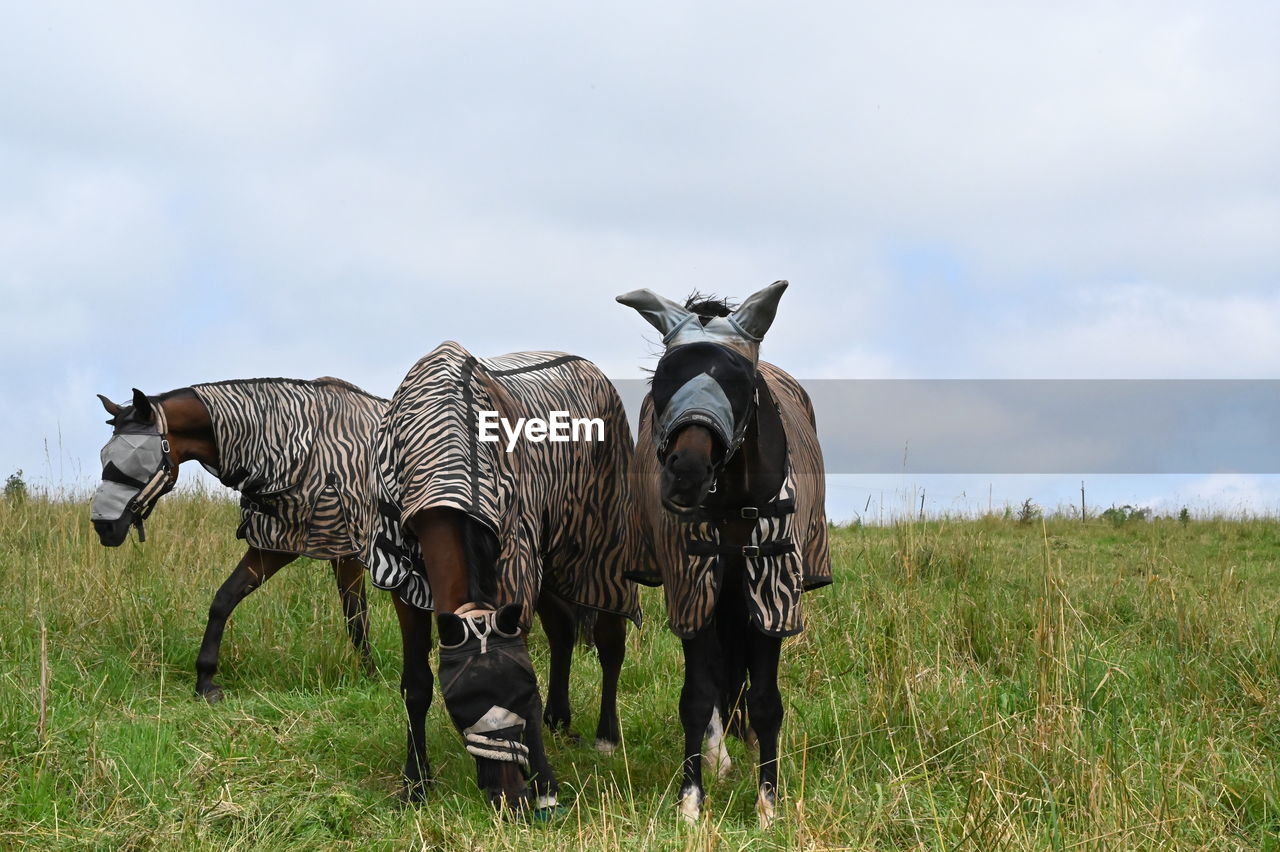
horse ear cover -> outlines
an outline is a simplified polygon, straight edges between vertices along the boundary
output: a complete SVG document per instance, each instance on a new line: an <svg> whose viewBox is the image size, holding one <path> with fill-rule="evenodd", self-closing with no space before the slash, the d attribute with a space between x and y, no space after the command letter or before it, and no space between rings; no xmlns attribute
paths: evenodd
<svg viewBox="0 0 1280 852"><path fill-rule="evenodd" d="M749 296L731 316L735 325L758 341L764 337L774 321L779 300L789 285L788 280L779 280Z"/></svg>
<svg viewBox="0 0 1280 852"><path fill-rule="evenodd" d="M464 641L466 635L460 618L452 613L442 612L437 614L437 619L440 644L452 646Z"/></svg>
<svg viewBox="0 0 1280 852"><path fill-rule="evenodd" d="M665 337L695 314L679 304L659 295L648 289L639 289L616 297L617 302L633 308Z"/></svg>
<svg viewBox="0 0 1280 852"><path fill-rule="evenodd" d="M506 635L516 635L519 631L519 625L523 610L522 606L518 604L506 604L498 610L495 620L497 628Z"/></svg>

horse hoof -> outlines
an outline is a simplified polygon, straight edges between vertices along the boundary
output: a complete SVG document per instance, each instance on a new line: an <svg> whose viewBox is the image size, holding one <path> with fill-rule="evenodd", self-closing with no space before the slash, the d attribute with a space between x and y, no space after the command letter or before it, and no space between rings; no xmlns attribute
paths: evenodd
<svg viewBox="0 0 1280 852"><path fill-rule="evenodd" d="M678 802L678 814L687 823L692 825L697 823L700 819L703 794L697 788L689 787L681 791Z"/></svg>
<svg viewBox="0 0 1280 852"><path fill-rule="evenodd" d="M775 803L776 797L771 783L760 786L756 807L760 830L766 830L774 823L776 816Z"/></svg>
<svg viewBox="0 0 1280 852"><path fill-rule="evenodd" d="M618 746L617 742L603 738L597 738L595 746L598 751L603 754L610 755L615 753Z"/></svg>
<svg viewBox="0 0 1280 852"><path fill-rule="evenodd" d="M432 779L413 781L405 779L403 786L400 793L400 799L404 804L415 806L423 803L427 797L427 790L431 785Z"/></svg>
<svg viewBox="0 0 1280 852"><path fill-rule="evenodd" d="M207 703L212 705L221 702L224 696L221 687L212 684L209 688L197 691L197 698L201 698Z"/></svg>
<svg viewBox="0 0 1280 852"><path fill-rule="evenodd" d="M566 741L573 745L578 745L581 741L581 736L570 728L566 726L552 726L550 729L553 736L558 739Z"/></svg>

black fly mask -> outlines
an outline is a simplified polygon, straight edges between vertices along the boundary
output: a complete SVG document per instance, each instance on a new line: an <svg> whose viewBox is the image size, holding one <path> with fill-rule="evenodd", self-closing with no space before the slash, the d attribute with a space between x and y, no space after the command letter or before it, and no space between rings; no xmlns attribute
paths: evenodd
<svg viewBox="0 0 1280 852"><path fill-rule="evenodd" d="M668 350L658 362L652 382L654 441L659 459L664 458L670 442L677 432L686 425L697 424L707 428L718 440L722 449L721 466L729 460L740 446L755 406L756 367L751 360L724 345L706 342L681 345Z"/></svg>
<svg viewBox="0 0 1280 852"><path fill-rule="evenodd" d="M510 604L498 610L464 607L456 613L439 614L440 634L439 681L451 719L463 737L466 750L476 758L518 764L527 777L529 770L529 750L524 741L526 725L540 725L542 719L529 716L539 707L536 679L524 639L519 631L520 605Z"/></svg>
<svg viewBox="0 0 1280 852"><path fill-rule="evenodd" d="M670 441L681 427L696 423L709 429L718 439L724 452L717 465L722 468L739 448L755 408L759 345L774 320L779 300L789 284L785 281L778 281L753 294L727 316L703 316L646 288L617 297L617 301L636 310L663 335L664 353L655 370L652 383L654 442L660 461L665 455Z"/></svg>

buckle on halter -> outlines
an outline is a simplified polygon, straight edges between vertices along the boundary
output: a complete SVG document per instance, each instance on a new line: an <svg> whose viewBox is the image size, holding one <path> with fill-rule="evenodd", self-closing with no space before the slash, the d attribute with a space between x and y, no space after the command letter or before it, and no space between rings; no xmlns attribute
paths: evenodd
<svg viewBox="0 0 1280 852"><path fill-rule="evenodd" d="M756 545L746 545L742 547L742 553L743 557L752 558L760 556L760 548Z"/></svg>
<svg viewBox="0 0 1280 852"><path fill-rule="evenodd" d="M740 512L740 518L745 519L754 520L759 518L759 508L751 506L747 506L745 507L741 507Z"/></svg>

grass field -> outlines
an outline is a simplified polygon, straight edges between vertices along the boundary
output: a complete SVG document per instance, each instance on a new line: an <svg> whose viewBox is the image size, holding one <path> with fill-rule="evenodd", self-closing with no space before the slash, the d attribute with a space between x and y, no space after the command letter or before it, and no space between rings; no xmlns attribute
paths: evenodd
<svg viewBox="0 0 1280 852"><path fill-rule="evenodd" d="M473 785L473 768L439 703L429 715L430 752L440 780L427 804L415 811L395 800L403 748L398 636L389 599L371 595L377 676L363 677L345 637L332 578L325 563L296 562L248 599L232 617L222 650L223 704L210 707L193 699L193 661L212 594L240 555L234 504L206 497L173 494L155 511L146 544L104 550L89 527L85 503L32 498L0 509L0 847L513 849L860 848L995 849L1280 848L1280 524L1270 520L1112 523L1059 520L1024 525L998 518L834 530L836 585L806 598L809 629L784 647L781 820L765 833L754 826L754 770L741 742L730 742L736 768L724 782L710 781L704 824L690 828L677 822L679 645L665 627L661 594L646 589L647 627L631 634L620 690L625 746L608 758L591 749L599 671L589 652L580 652L573 679L575 722L584 744L551 743L568 813L553 823L505 823L494 818ZM545 641L534 632L534 662L545 672Z"/></svg>

